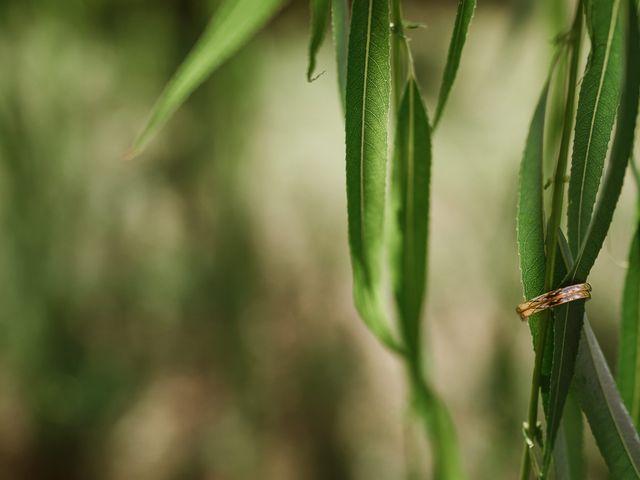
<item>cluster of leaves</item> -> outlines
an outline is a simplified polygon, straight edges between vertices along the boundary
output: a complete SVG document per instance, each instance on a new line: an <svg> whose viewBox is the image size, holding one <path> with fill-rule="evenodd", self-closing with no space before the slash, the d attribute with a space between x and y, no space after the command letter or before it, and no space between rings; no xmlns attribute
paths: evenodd
<svg viewBox="0 0 640 480"><path fill-rule="evenodd" d="M415 408L423 419L434 450L434 478L462 479L463 473L452 422L423 368L421 321L426 285L431 151L431 137L443 113L458 67L476 0L460 0L434 119L431 123L418 86L399 0L354 0L350 10L347 0L311 0L312 17L308 80L315 79L316 56L331 22L337 62L339 92L345 116L348 222L356 307L368 327L383 344L399 355L406 367ZM518 240L524 293L527 299L561 286L585 282L609 229L633 146L640 81L640 48L637 0L579 0L572 30L558 42L558 50L533 118L521 167L518 221ZM576 302L540 314L530 322L536 355L521 478L528 478L532 469L541 477L547 477L553 459L558 478L583 478L581 407L614 478L640 478L640 441L636 432L640 411L638 299L640 295L640 226L633 240L624 298L619 393L585 315L584 302ZM287 0L224 0L204 34L159 99L148 123L134 145L131 154L139 154L190 93L280 10ZM383 261L388 247L398 325L396 335L384 302ZM561 135L548 150L546 112L550 97L561 104L553 106L564 112ZM394 133L390 194L393 221L385 225L387 150L389 134ZM584 24L587 28L591 50L575 107ZM573 137L567 211L568 240L561 231L567 165ZM540 392L548 426L543 436L537 420ZM557 156L553 172L544 172L545 151ZM600 186L614 122L616 126L606 175ZM545 203L544 180L548 173L553 179L550 200ZM566 60L569 66L558 75L555 65ZM537 446L542 448L542 459L537 459ZM396 127L390 132L390 114Z"/></svg>
<svg viewBox="0 0 640 480"><path fill-rule="evenodd" d="M559 41L557 54L533 117L521 168L518 222L518 239L523 286L526 299L556 288L586 281L607 234L633 149L640 83L640 42L637 2L621 0L580 0L571 31ZM640 478L640 442L630 412L638 412L637 376L638 272L640 268L637 243L634 239L625 291L623 331L619 377L622 396L618 390L586 318L584 301L577 301L539 314L530 321L536 356L534 369L521 478L529 478L531 467L540 478L547 478L553 458L557 478L583 478L581 407L614 479ZM563 129L554 170L550 204L545 206L544 183L545 119L550 86L555 81L561 92L564 114ZM575 102L583 23L587 26L591 49L575 109ZM567 210L568 241L561 230L566 171L573 129L573 139ZM542 395L547 431L542 435L537 420L539 391ZM556 63L569 56L568 78L554 76ZM606 174L600 186L614 122L616 126ZM541 463L536 457L536 444L543 449Z"/></svg>
<svg viewBox="0 0 640 480"><path fill-rule="evenodd" d="M421 343L421 320L426 284L432 131L442 114L455 78L476 0L460 0L434 121L430 123L416 79L402 15L400 0L354 0L350 10L348 0L310 0L311 32L307 78L314 81L317 53L322 44L330 17L335 47L339 90L345 118L348 225L352 263L355 306L368 327L383 344L400 356L405 364L411 390L414 410L424 422L434 452L434 477L442 479L461 479L463 474L453 423L447 410L432 386L424 370ZM139 155L180 105L209 75L257 32L285 4L286 0L226 0L220 6L202 37L161 95L148 122L132 147L131 156ZM388 237L399 334L397 339L387 320L388 314L383 301L382 266ZM391 191L393 219L389 234L385 233L385 219L387 164L387 142L390 135L389 121L392 91L394 95L395 137Z"/></svg>

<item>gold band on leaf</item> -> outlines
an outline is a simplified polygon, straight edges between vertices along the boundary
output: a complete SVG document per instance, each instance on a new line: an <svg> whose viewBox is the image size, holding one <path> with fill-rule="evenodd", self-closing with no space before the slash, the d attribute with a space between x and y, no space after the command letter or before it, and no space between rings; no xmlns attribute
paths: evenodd
<svg viewBox="0 0 640 480"><path fill-rule="evenodd" d="M516 309L516 311L524 322L531 316L544 310L574 301L583 299L587 300L591 298L591 286L587 283L583 283L561 288L552 291L541 295L519 305Z"/></svg>

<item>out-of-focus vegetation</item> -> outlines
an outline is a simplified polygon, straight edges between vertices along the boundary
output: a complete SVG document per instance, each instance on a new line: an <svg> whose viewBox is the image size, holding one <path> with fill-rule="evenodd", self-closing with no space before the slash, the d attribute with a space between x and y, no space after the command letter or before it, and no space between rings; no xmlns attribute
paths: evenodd
<svg viewBox="0 0 640 480"><path fill-rule="evenodd" d="M306 82L307 7L297 1L199 90L157 139L147 155L129 162L123 159L158 93L204 28L216 2L152 0L49 1L0 2L0 303L0 479L366 479L396 479L429 463L420 431L405 421L403 370L369 336L352 308L346 233L342 124L334 69L327 45L317 67L328 72L311 85ZM532 359L528 334L511 309L520 299L514 231L516 174L529 117L548 62L546 17L536 7L520 19L520 4L482 3L478 10L460 75L434 147L430 292L427 314L430 366L457 423L467 469L476 478L513 478L520 457L519 429ZM609 357L613 359L623 270L633 212L633 192L627 192L610 238L593 276L592 322ZM417 68L428 92L437 90L456 2L409 2L406 16L428 26L411 33ZM591 445L591 478L603 478L603 464Z"/></svg>

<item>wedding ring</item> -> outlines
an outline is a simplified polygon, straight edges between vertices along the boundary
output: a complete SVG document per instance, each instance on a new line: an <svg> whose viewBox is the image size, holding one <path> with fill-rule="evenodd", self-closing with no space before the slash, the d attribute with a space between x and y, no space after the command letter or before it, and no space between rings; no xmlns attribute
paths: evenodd
<svg viewBox="0 0 640 480"><path fill-rule="evenodd" d="M516 311L524 322L531 316L544 310L574 301L583 299L587 300L591 298L591 286L587 283L583 283L561 288L552 291L541 295L519 305L516 309Z"/></svg>

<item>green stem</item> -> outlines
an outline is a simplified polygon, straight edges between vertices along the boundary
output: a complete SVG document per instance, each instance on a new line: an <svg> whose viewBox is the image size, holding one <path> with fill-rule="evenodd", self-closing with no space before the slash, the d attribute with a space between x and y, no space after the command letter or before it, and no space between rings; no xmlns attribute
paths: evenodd
<svg viewBox="0 0 640 480"><path fill-rule="evenodd" d="M557 233L560 228L565 186L564 181L568 160L568 156L573 122L578 69L580 58L580 49L582 37L582 2L579 0L573 25L571 31L571 60L564 117L564 123L560 149L554 177L551 209L545 241L547 251L544 290L549 292L553 287L554 268L556 260L556 244ZM539 395L543 361L551 316L548 311L541 315L535 351L535 360L531 386L528 414L528 434L530 438L534 438L537 427ZM529 446L525 443L520 476L521 480L525 480L529 477L531 462Z"/></svg>

